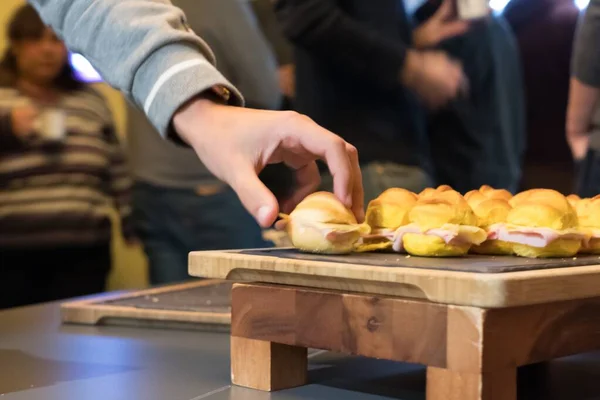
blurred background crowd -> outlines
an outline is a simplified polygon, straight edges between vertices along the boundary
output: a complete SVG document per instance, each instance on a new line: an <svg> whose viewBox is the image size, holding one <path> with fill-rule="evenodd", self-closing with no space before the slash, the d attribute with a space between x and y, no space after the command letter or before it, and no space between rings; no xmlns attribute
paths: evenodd
<svg viewBox="0 0 600 400"><path fill-rule="evenodd" d="M594 190L594 171L580 166L590 164L587 148L571 151L565 131L573 50L578 23L586 4L581 0L491 0L492 15L469 23L455 19L453 0L173 0L187 15L191 29L209 43L218 61L217 68L243 92L248 108L297 110L358 147L367 202L389 187L403 187L417 192L431 185L447 184L463 193L486 184L513 192L536 187L553 188L565 194ZM32 9L20 0L3 0L0 16L2 57L0 61L0 309L118 289L187 281L187 256L190 251L273 246L228 187L212 176L189 147L162 140L142 114L102 82L87 60L69 51ZM293 173L283 165L270 165L260 176L283 202L294 184ZM322 169L322 190L331 190L331 177Z"/></svg>

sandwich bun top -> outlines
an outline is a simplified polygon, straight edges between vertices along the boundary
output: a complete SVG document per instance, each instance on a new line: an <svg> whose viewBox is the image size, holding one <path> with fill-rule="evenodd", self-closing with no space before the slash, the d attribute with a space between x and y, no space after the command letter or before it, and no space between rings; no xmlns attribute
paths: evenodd
<svg viewBox="0 0 600 400"><path fill-rule="evenodd" d="M488 199L481 191L477 190L474 190L467 192L464 197L468 204L473 208L477 206L480 203Z"/></svg>
<svg viewBox="0 0 600 400"><path fill-rule="evenodd" d="M300 218L307 221L319 223L346 224L357 224L357 221L353 213L333 194L329 192L320 191L309 195L304 200L299 203L289 216L292 219Z"/></svg>
<svg viewBox="0 0 600 400"><path fill-rule="evenodd" d="M484 194L487 198L494 199L502 199L507 201L511 199L513 196L510 192L504 189L496 189L488 185L482 185L479 190L482 194Z"/></svg>
<svg viewBox="0 0 600 400"><path fill-rule="evenodd" d="M419 198L422 197L428 197L437 193L442 192L449 191L453 191L453 189L448 185L441 185L436 188L427 188L420 192L418 196Z"/></svg>
<svg viewBox="0 0 600 400"><path fill-rule="evenodd" d="M483 227L487 227L493 224L506 222L508 214L512 208L508 202L512 197L511 193L503 189L495 189L487 185L483 185L480 189L471 191L466 194L465 198L475 214L478 221L478 226Z"/></svg>
<svg viewBox="0 0 600 400"><path fill-rule="evenodd" d="M497 223L505 223L512 208L506 199L486 199L473 206L472 208L478 220L478 226L483 227L488 227Z"/></svg>
<svg viewBox="0 0 600 400"><path fill-rule="evenodd" d="M445 224L467 225L476 226L477 220L473 211L461 194L453 190L447 190L443 191L437 191L419 199L409 213L409 221L416 224L423 230L438 228Z"/></svg>
<svg viewBox="0 0 600 400"><path fill-rule="evenodd" d="M511 224L532 227L544 227L556 230L562 230L574 228L578 227L578 219L575 211L565 196L554 190L548 189L532 189L518 194L512 198L509 202L513 208L509 213L507 217L507 222Z"/></svg>
<svg viewBox="0 0 600 400"><path fill-rule="evenodd" d="M567 196L567 200L568 200L572 207L576 207L577 203L582 200L578 195L574 194L571 194Z"/></svg>
<svg viewBox="0 0 600 400"><path fill-rule="evenodd" d="M575 207L576 211L579 221L579 225L584 228L600 229L600 195L593 198L580 199L575 203Z"/></svg>
<svg viewBox="0 0 600 400"><path fill-rule="evenodd" d="M417 201L418 197L415 193L401 188L390 188L385 191L378 197L370 202L367 208L365 220L368 225L375 229L380 228L395 229L408 223L408 213Z"/></svg>

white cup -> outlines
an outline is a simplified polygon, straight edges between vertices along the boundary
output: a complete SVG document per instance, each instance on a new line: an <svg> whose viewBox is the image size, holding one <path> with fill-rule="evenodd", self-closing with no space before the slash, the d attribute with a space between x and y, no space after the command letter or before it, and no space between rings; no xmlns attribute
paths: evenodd
<svg viewBox="0 0 600 400"><path fill-rule="evenodd" d="M471 20L484 18L489 15L491 10L489 6L489 0L456 0L458 18L464 20Z"/></svg>
<svg viewBox="0 0 600 400"><path fill-rule="evenodd" d="M56 108L43 108L41 111L36 122L36 130L43 139L50 141L62 141L66 135L66 116L63 110Z"/></svg>

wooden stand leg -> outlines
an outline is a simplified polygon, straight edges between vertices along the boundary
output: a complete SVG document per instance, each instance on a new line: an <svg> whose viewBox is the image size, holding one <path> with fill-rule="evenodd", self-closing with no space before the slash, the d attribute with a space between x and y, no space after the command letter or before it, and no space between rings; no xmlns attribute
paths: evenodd
<svg viewBox="0 0 600 400"><path fill-rule="evenodd" d="M292 346L265 341L231 336L231 369L232 383L236 385L264 391L274 391L305 385L307 380L307 348Z"/></svg>
<svg viewBox="0 0 600 400"><path fill-rule="evenodd" d="M441 368L429 367L427 370L427 400L517 400L516 370L506 370L495 372L476 373L462 372L457 372Z"/></svg>

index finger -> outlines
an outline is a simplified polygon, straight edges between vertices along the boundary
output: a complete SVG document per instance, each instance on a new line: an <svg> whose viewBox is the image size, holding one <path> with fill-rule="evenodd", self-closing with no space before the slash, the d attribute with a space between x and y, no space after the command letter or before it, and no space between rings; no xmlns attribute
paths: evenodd
<svg viewBox="0 0 600 400"><path fill-rule="evenodd" d="M362 179L362 175L359 162L358 151L354 146L347 144L346 147L353 170L353 177L354 181L352 195L353 199L352 204L352 210L358 221L361 224L364 220L364 189Z"/></svg>
<svg viewBox="0 0 600 400"><path fill-rule="evenodd" d="M298 114L294 114L296 119L287 123L285 134L287 139L300 145L303 151L307 152L316 159L321 159L325 161L332 176L334 181L334 193L338 199L348 207L352 207L354 199L355 172L356 168L350 160L346 146L347 144L342 138L326 129L321 127L309 118Z"/></svg>

